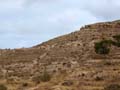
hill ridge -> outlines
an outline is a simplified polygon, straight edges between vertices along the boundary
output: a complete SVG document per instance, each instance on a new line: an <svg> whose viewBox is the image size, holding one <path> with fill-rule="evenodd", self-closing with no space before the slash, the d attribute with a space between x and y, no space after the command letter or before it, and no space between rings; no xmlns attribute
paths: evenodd
<svg viewBox="0 0 120 90"><path fill-rule="evenodd" d="M86 25L79 30L66 35L61 36L48 41L30 48L14 49L10 50L8 49L4 50L0 50L0 75L1 83L5 84L7 86L12 90L18 90L22 87L25 90L77 90L104 90L104 88L108 85L113 83L118 84L120 83L120 48L112 45L110 48L110 53L105 56L103 55L97 54L94 47L96 42L100 42L103 38L106 40L114 40L113 36L118 35L120 35L120 23L118 19L117 21L109 22L95 23L97 24ZM40 76L45 72L46 72L50 75L51 79L51 80L46 83L42 82ZM28 86L26 86L22 85L26 82ZM13 86L11 87L8 86Z"/></svg>

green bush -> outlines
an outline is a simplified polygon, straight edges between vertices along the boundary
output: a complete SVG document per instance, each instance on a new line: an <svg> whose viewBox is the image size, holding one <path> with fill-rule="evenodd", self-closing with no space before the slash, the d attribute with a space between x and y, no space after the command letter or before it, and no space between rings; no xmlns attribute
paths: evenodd
<svg viewBox="0 0 120 90"><path fill-rule="evenodd" d="M7 87L5 85L1 84L0 86L0 90L7 90Z"/></svg>
<svg viewBox="0 0 120 90"><path fill-rule="evenodd" d="M95 43L94 49L95 47L95 52L98 54L103 54L104 55L109 53L110 51L109 47L110 47L113 42L112 40L102 40L102 41Z"/></svg>
<svg viewBox="0 0 120 90"><path fill-rule="evenodd" d="M116 84L112 84L104 88L104 90L120 90L120 85Z"/></svg>

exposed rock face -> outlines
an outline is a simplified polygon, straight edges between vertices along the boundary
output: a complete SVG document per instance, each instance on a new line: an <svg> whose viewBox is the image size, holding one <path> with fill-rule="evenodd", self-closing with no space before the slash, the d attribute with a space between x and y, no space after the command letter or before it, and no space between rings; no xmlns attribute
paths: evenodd
<svg viewBox="0 0 120 90"><path fill-rule="evenodd" d="M39 45L29 48L18 49L12 50L0 50L0 76L1 80L4 79L8 80L12 78L17 78L17 85L18 85L25 81L30 82L32 81L32 78L43 73L45 68L48 73L53 76L51 80L52 83L49 84L49 82L43 86L37 87L39 89L34 89L37 90L53 90L54 87L54 90L102 90L107 84L112 83L120 83L120 48L113 46L111 48L110 54L106 56L108 57L104 59L102 55L99 55L95 53L94 47L94 43L99 41L103 39L103 38L109 40L109 39L113 39L112 36L116 35L120 35L120 21L115 21L113 22L100 23L89 25L87 25L81 28L80 30L67 35L62 36L43 43ZM73 85L69 85L65 87L61 86L61 82L68 80L66 81L73 81L71 82L75 84ZM25 90L30 90L32 89L28 88ZM60 79L57 78L58 75ZM54 78L56 77L57 79Z"/></svg>

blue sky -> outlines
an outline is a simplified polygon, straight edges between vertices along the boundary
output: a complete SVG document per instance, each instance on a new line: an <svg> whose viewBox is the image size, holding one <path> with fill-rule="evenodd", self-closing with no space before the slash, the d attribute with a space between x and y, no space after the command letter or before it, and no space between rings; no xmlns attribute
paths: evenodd
<svg viewBox="0 0 120 90"><path fill-rule="evenodd" d="M105 21L120 19L120 0L0 0L0 48L15 48L26 47L30 47L32 46L48 40L55 37L72 32L79 29L82 25L98 22Z"/></svg>

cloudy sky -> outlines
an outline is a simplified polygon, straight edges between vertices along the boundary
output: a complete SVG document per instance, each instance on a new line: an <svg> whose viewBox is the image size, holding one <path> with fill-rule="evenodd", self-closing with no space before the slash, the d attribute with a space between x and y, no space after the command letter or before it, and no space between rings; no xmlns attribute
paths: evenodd
<svg viewBox="0 0 120 90"><path fill-rule="evenodd" d="M26 47L30 47L37 44L55 37L61 35L77 30L83 25L91 23L93 23L101 21L108 21L113 20L120 19L120 0L0 0L0 48L15 48Z"/></svg>

